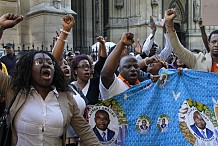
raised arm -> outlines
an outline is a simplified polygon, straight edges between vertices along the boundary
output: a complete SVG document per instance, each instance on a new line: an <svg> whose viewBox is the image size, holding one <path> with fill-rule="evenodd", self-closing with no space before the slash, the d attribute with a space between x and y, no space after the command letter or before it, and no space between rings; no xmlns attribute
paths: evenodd
<svg viewBox="0 0 218 146"><path fill-rule="evenodd" d="M96 38L97 42L99 42L98 58L98 60L95 65L94 68L94 72L95 76L99 76L102 69L104 65L105 61L107 57L106 44L105 46L106 40L107 39L101 36L100 36Z"/></svg>
<svg viewBox="0 0 218 146"><path fill-rule="evenodd" d="M23 16L21 15L17 15L9 13L5 14L0 17L0 40L3 34L4 29L5 30L13 27L22 21L23 21Z"/></svg>
<svg viewBox="0 0 218 146"><path fill-rule="evenodd" d="M134 35L132 33L128 32L126 33L124 33L120 40L117 44L115 48L110 54L106 60L106 61L101 72L101 78L102 82L105 87L105 88L109 88L113 82L114 80L114 74L118 66L121 55L125 46L132 45L134 42L134 38L133 40Z"/></svg>
<svg viewBox="0 0 218 146"><path fill-rule="evenodd" d="M152 47L154 41L154 37L156 32L156 25L154 21L152 16L150 16L150 24L149 25L152 31L152 32L147 38L144 44L143 43L142 52L146 54L146 56L149 56L150 51Z"/></svg>
<svg viewBox="0 0 218 146"><path fill-rule="evenodd" d="M165 26L167 30L167 37L169 40L170 44L173 49L173 51L182 61L184 63L188 66L193 69L195 67L196 63L196 58L194 54L183 46L179 40L179 39L176 33L174 28L173 21L175 19L176 15L176 11L173 7L172 9L167 9L169 10L165 11Z"/></svg>
<svg viewBox="0 0 218 146"><path fill-rule="evenodd" d="M63 28L59 30L61 31L60 35L57 38L56 44L55 45L52 51L52 55L56 58L57 61L61 60L64 50L64 46L66 41L67 36L72 33L69 32L75 23L74 17L70 14L63 16L61 21L62 25Z"/></svg>
<svg viewBox="0 0 218 146"><path fill-rule="evenodd" d="M207 52L211 52L210 51L209 47L208 44L209 46L208 39L207 35L205 31L205 27L202 22L202 20L201 18L198 22L199 27L201 32L201 36L204 44L207 51Z"/></svg>
<svg viewBox="0 0 218 146"><path fill-rule="evenodd" d="M163 29L165 41L165 46L163 50L162 49L159 55L165 62L166 60L170 55L172 52L172 48L168 39L166 35L166 30L165 25L163 25Z"/></svg>
<svg viewBox="0 0 218 146"><path fill-rule="evenodd" d="M107 57L106 44L105 46L106 41L104 37L100 36L96 38L97 42L99 42L99 50L97 51L101 52L99 54L99 58L100 56L103 57Z"/></svg>

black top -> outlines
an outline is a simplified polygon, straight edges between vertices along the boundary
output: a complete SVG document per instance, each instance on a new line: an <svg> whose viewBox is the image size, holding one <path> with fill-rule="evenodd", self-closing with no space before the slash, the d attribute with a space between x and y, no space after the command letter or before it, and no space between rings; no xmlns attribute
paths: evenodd
<svg viewBox="0 0 218 146"><path fill-rule="evenodd" d="M100 76L98 76L98 77L90 79L90 83L88 91L86 97L88 99L89 103L89 105L93 105L99 102L99 94L100 96L99 91L100 93L99 88Z"/></svg>

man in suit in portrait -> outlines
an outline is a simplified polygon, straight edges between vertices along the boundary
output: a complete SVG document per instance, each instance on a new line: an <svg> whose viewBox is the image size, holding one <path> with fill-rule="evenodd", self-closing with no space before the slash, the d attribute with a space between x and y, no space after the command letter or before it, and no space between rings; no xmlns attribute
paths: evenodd
<svg viewBox="0 0 218 146"><path fill-rule="evenodd" d="M167 130L168 126L166 123L166 119L164 118L162 119L161 128L161 132L165 132Z"/></svg>
<svg viewBox="0 0 218 146"><path fill-rule="evenodd" d="M95 119L94 117L96 125L95 126L93 129L94 133L95 133L99 140L99 141L104 142L110 141L115 135L115 132L109 129L108 126L110 122L110 120L108 112L107 112L103 110L98 110L95 114Z"/></svg>
<svg viewBox="0 0 218 146"><path fill-rule="evenodd" d="M142 125L140 125L140 133L142 134L146 134L148 131L149 127L147 125L147 120L145 119L142 120Z"/></svg>
<svg viewBox="0 0 218 146"><path fill-rule="evenodd" d="M213 135L213 131L209 130L211 129L206 128L206 123L199 112L197 111L195 111L193 115L194 124L189 126L191 127L191 129L200 137L204 139L210 139Z"/></svg>

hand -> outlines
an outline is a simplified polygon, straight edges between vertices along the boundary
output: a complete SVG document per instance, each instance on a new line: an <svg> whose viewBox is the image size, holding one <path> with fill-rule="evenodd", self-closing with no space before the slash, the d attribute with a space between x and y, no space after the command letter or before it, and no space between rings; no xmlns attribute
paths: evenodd
<svg viewBox="0 0 218 146"><path fill-rule="evenodd" d="M128 46L133 44L134 42L134 35L132 33L128 32L126 34L125 32L121 38L121 40L120 40L123 44Z"/></svg>
<svg viewBox="0 0 218 146"><path fill-rule="evenodd" d="M205 26L203 24L201 17L198 22L198 24L200 28Z"/></svg>
<svg viewBox="0 0 218 146"><path fill-rule="evenodd" d="M174 8L170 8L172 9L167 9L169 10L165 11L165 19L164 17L165 21L165 24L168 25L172 25L173 23L174 18L175 20L176 14L176 9Z"/></svg>
<svg viewBox="0 0 218 146"><path fill-rule="evenodd" d="M160 59L160 57L156 55L153 55L153 56L146 58L146 64L151 64L155 62L158 62Z"/></svg>
<svg viewBox="0 0 218 146"><path fill-rule="evenodd" d="M139 41L139 39L136 40L138 41L134 44L134 48L135 50L138 54L142 54L142 49L141 45Z"/></svg>
<svg viewBox="0 0 218 146"><path fill-rule="evenodd" d="M157 32L156 31L156 25L152 16L150 16L150 21L149 26L152 30L153 33Z"/></svg>
<svg viewBox="0 0 218 146"><path fill-rule="evenodd" d="M75 23L74 17L70 14L66 15L63 16L61 22L62 20L62 24L63 30L64 30L69 32L74 25Z"/></svg>
<svg viewBox="0 0 218 146"><path fill-rule="evenodd" d="M14 27L16 25L22 21L23 21L23 16L21 15L15 15L11 13L6 13L8 14L4 14L4 15L0 17L0 26L1 26L6 29Z"/></svg>
<svg viewBox="0 0 218 146"><path fill-rule="evenodd" d="M96 36L96 41L102 44L105 44L106 42L107 37L104 38L103 36L98 36L97 38Z"/></svg>

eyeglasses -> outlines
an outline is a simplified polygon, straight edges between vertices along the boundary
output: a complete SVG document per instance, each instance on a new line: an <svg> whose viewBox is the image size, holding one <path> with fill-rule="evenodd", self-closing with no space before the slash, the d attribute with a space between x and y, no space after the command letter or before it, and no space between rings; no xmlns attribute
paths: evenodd
<svg viewBox="0 0 218 146"><path fill-rule="evenodd" d="M85 68L90 69L92 68L92 66L86 65L79 65L81 66L77 66L76 68L77 68L87 69Z"/></svg>
<svg viewBox="0 0 218 146"><path fill-rule="evenodd" d="M46 62L48 65L55 65L55 62L50 59L37 59L35 60L34 61L35 65L41 65Z"/></svg>

